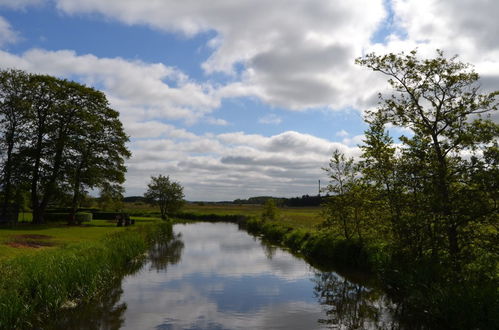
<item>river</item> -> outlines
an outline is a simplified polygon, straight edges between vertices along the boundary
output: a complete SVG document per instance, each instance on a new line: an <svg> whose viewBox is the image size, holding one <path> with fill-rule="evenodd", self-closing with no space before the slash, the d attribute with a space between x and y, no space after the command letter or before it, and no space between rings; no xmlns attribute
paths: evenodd
<svg viewBox="0 0 499 330"><path fill-rule="evenodd" d="M264 242L231 223L203 223L179 224L174 226L175 236L169 241L158 244L150 251L147 259L141 266L112 285L95 301L65 311L47 328L64 329L292 329L394 329L399 328L393 316L394 305L380 291L349 279L333 271L320 271L287 251Z"/></svg>

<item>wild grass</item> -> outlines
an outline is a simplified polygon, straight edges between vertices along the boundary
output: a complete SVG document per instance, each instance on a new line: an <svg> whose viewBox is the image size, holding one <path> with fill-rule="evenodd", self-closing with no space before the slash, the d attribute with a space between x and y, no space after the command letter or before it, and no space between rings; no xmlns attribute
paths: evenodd
<svg viewBox="0 0 499 330"><path fill-rule="evenodd" d="M64 228L77 230L81 233L86 232L87 238L68 243L62 247L42 250L35 254L31 253L20 254L15 257L7 258L0 261L0 329L34 328L45 318L55 316L58 310L68 302L76 302L90 298L114 278L120 276L130 268L130 263L137 260L155 240L171 233L171 224L158 222L154 225L129 228L118 228L111 231L109 226L90 228ZM61 233L62 228L46 228L50 233L67 238L74 238L75 234Z"/></svg>

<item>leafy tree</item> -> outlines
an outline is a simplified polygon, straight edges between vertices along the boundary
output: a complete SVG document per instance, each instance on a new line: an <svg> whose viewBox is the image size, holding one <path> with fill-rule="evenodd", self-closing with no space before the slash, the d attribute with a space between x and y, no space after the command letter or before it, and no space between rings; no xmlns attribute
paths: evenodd
<svg viewBox="0 0 499 330"><path fill-rule="evenodd" d="M264 220L276 220L278 216L278 208L277 208L275 200L272 198L268 198L265 202L263 211L261 217Z"/></svg>
<svg viewBox="0 0 499 330"><path fill-rule="evenodd" d="M14 193L13 191L19 182L19 150L27 134L26 129L28 106L26 100L26 87L29 77L25 72L16 70L0 71L0 147L2 170L1 179L3 198L0 214L0 218L6 218L9 207L12 205Z"/></svg>
<svg viewBox="0 0 499 330"><path fill-rule="evenodd" d="M366 204L369 200L365 195L366 191L362 184L358 167L353 158L346 158L344 154L337 150L335 150L329 162L329 167L323 168L327 173L330 179L328 186L325 189L333 195L328 198L325 204L324 214L326 219L322 226L328 228L338 228L341 232L345 239L350 240L356 235L361 240L363 236L363 230L365 219Z"/></svg>
<svg viewBox="0 0 499 330"><path fill-rule="evenodd" d="M124 189L121 185L117 184L112 184L108 182L104 182L101 186L100 191L100 195L98 201L99 207L104 210L122 211L123 206L123 197Z"/></svg>
<svg viewBox="0 0 499 330"><path fill-rule="evenodd" d="M128 140L118 116L118 112L110 108L104 94L98 91L86 89L83 102L85 109L79 128L73 132L68 151L70 155L67 159L65 172L67 176L67 181L71 186L73 198L71 203L73 220L86 188L102 187L100 189L110 191L109 187L118 186L124 182L126 169L123 161L131 156L125 144ZM116 188L119 196L119 204L123 198L121 189ZM112 199L116 199L114 195Z"/></svg>
<svg viewBox="0 0 499 330"><path fill-rule="evenodd" d="M148 184L148 188L144 196L148 203L159 206L162 219L166 220L168 219L168 215L180 209L184 202L183 188L179 183L172 180L167 176L160 175L156 177L151 176L151 182Z"/></svg>
<svg viewBox="0 0 499 330"><path fill-rule="evenodd" d="M29 190L34 223L43 223L44 212L48 205L60 196L64 196L71 192L73 196L72 201L73 215L86 188L93 188L108 183L123 183L125 170L124 161L130 154L125 145L128 139L118 118L118 113L111 109L103 93L77 83L45 75L36 75L14 70L0 71L0 144L4 144L6 152L1 157L2 173L3 213L16 190Z"/></svg>
<svg viewBox="0 0 499 330"><path fill-rule="evenodd" d="M483 221L487 216L480 211L481 205L468 202L469 193L462 193L471 187L472 177L476 175L476 167L470 159L479 160L492 146L499 136L499 125L491 121L486 115L498 108L497 96L499 92L487 93L480 93L479 77L468 64L460 63L456 57L445 58L442 51L437 51L437 56L432 59L419 59L415 50L408 54L391 54L380 56L369 54L362 58L357 59L357 63L388 76L394 94L388 97L380 96L381 101L377 111L381 113L387 122L395 126L409 128L413 134L409 137L402 136L402 159L406 165L405 188L407 192L416 194L423 203L423 209L427 207L425 218L432 219L425 224L431 227L434 235L445 238L447 251L451 258L456 269L459 269L459 259L465 246L471 244L466 234L469 223ZM471 216L462 212L462 204L472 207ZM493 208L486 208L491 212L498 212ZM418 164L419 170L410 164Z"/></svg>

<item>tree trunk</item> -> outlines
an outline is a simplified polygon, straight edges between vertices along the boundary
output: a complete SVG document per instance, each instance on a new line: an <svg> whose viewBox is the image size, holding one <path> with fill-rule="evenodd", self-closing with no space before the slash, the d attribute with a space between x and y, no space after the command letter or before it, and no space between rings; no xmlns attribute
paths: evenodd
<svg viewBox="0 0 499 330"><path fill-rule="evenodd" d="M9 138L7 140L8 147L7 152L7 158L5 163L4 172L4 183L5 187L4 191L4 195L1 213L2 217L6 217L8 212L8 208L11 198L11 194L12 185L11 187L12 165L12 154L14 143L13 134L9 134Z"/></svg>
<svg viewBox="0 0 499 330"><path fill-rule="evenodd" d="M73 195L71 207L71 213L68 222L69 225L73 225L77 223L76 218L76 214L78 209L80 196L81 173L81 170L83 166L83 162L84 161L80 162L77 168L75 175L75 180L73 188Z"/></svg>
<svg viewBox="0 0 499 330"><path fill-rule="evenodd" d="M448 167L447 160L444 154L443 154L437 137L433 136L433 143L438 162L437 173L437 184L438 212L442 215L445 224L448 243L448 251L455 270L459 271L459 254L460 250L458 240L458 235L457 226L453 218L452 205L451 206L448 178Z"/></svg>

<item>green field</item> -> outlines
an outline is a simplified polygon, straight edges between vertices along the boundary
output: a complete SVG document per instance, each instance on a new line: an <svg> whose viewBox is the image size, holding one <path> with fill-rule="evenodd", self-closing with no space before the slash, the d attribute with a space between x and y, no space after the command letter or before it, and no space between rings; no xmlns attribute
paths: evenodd
<svg viewBox="0 0 499 330"><path fill-rule="evenodd" d="M115 221L99 220L93 220L81 226L69 226L64 223L59 223L39 225L34 225L22 223L13 228L9 227L0 227L0 260L15 257L24 254L34 254L49 249L57 249L73 243L96 241L111 233L125 230L128 227L117 227ZM137 226L152 222L158 221L160 219L154 218L134 217ZM26 213L30 216L32 214Z"/></svg>
<svg viewBox="0 0 499 330"><path fill-rule="evenodd" d="M239 215L259 217L263 211L263 205L243 204L223 204L201 203L188 203L182 208L181 212L199 214L235 215ZM298 228L314 229L323 221L320 213L321 207L280 207L278 213L278 221L283 224ZM158 216L159 210L143 203L130 203L125 205L125 210L131 214L151 215Z"/></svg>
<svg viewBox="0 0 499 330"><path fill-rule="evenodd" d="M17 256L23 254L34 254L47 249L56 249L72 243L99 240L109 233L124 230L124 227L116 227L115 221L93 220L81 226L68 226L64 223L33 225L24 222L31 221L31 213L27 212L19 215L20 223L15 227L0 227L0 260ZM263 211L263 205L244 205L197 203L187 203L181 212L200 214L235 215L241 215L259 217ZM279 208L277 222L296 228L314 229L322 220L320 214L320 208L316 207L290 208ZM133 216L137 226L152 221L158 221L158 209L142 203L125 204L125 210L133 215L138 213L142 216Z"/></svg>

